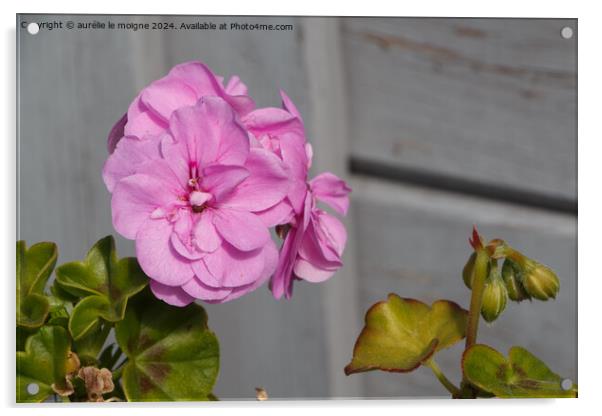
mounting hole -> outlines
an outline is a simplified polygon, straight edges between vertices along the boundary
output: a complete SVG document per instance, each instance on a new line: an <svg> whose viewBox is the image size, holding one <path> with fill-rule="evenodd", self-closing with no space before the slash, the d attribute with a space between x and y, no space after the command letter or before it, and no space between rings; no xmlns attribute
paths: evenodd
<svg viewBox="0 0 602 416"><path fill-rule="evenodd" d="M36 395L40 390L40 388L38 384L34 383L31 383L27 385L26 389L29 395Z"/></svg>
<svg viewBox="0 0 602 416"><path fill-rule="evenodd" d="M34 35L38 33L40 29L38 24L34 22L32 22L27 25L27 31L32 35Z"/></svg>
<svg viewBox="0 0 602 416"><path fill-rule="evenodd" d="M561 29L560 33L563 39L571 39L573 36L573 30L571 27L567 26Z"/></svg>
<svg viewBox="0 0 602 416"><path fill-rule="evenodd" d="M568 379L564 379L561 383L561 388L566 391L570 390L573 386L573 384L572 380Z"/></svg>

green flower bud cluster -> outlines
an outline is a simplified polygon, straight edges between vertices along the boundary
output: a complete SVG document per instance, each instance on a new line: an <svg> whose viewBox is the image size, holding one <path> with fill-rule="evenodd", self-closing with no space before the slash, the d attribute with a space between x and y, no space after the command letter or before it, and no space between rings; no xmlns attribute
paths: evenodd
<svg viewBox="0 0 602 416"><path fill-rule="evenodd" d="M482 317L488 322L492 322L498 318L506 307L507 299L517 302L533 298L544 301L556 297L559 291L559 279L551 269L544 265L523 255L509 246L500 239L490 241L486 246L472 246L476 249L469 258L463 269L462 275L465 286L472 290L475 274L475 264L477 257L477 247L486 250L489 256L489 261L486 271L485 284L483 288L481 312ZM505 257L501 272L498 267L497 260ZM477 233L478 239L473 237L474 241L481 241Z"/></svg>
<svg viewBox="0 0 602 416"><path fill-rule="evenodd" d="M560 283L556 274L548 267L536 261L529 258L514 250L512 250L505 262L506 274L504 274L504 279L509 289L509 294L512 292L512 300L520 301L526 299L534 298L542 301L546 301L551 298L555 299L559 291ZM510 290L511 285L514 288Z"/></svg>

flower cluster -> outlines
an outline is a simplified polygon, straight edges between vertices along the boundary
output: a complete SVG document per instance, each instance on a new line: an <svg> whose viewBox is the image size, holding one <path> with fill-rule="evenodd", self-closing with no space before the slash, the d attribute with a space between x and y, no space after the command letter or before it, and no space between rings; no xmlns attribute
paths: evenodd
<svg viewBox="0 0 602 416"><path fill-rule="evenodd" d="M135 240L137 257L142 268L151 279L150 287L157 297L172 305L183 306L197 299L212 303L220 303L235 299L254 290L271 278L270 287L275 298L291 298L294 279L319 282L329 279L342 265L341 258L346 241L346 229L339 220L317 206L317 200L327 204L343 216L348 210L350 187L332 173L323 173L308 181L308 174L312 158L312 149L306 138L303 120L293 102L282 92L282 108L257 108L239 77L232 77L227 84L201 62L188 62L174 67L165 77L153 82L141 91L108 135L109 155L103 170L103 179L112 196L112 218L115 229L126 238ZM272 226L283 241L279 251L270 234Z"/></svg>

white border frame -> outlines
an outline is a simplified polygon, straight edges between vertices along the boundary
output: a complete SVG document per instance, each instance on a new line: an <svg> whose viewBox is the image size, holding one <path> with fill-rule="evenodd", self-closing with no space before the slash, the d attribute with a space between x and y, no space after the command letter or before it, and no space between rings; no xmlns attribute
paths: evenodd
<svg viewBox="0 0 602 416"><path fill-rule="evenodd" d="M170 2L133 4L122 0L105 0L101 3L52 0L3 5L1 16L3 31L1 77L5 93L1 101L3 134L0 167L2 181L1 228L3 235L0 241L0 263L4 266L2 275L2 331L1 354L0 403L11 414L16 411L34 414L54 415L72 411L106 415L108 405L116 416L144 408L149 415L165 413L167 408L177 407L178 416L208 411L222 413L281 414L284 409L293 415L310 412L329 413L339 409L350 415L363 414L374 406L388 412L434 412L452 415L486 411L490 416L523 410L562 415L580 413L588 414L597 404L596 386L600 386L600 359L595 357L602 340L598 307L602 293L602 278L599 267L598 238L597 231L601 230L600 177L601 138L599 118L601 89L599 44L602 17L591 1L589 6L568 1L527 2L514 0L493 3L480 1L429 1L392 3L378 0L356 4L346 1L305 0L296 2L269 1L196 3L196 8ZM15 274L14 246L16 235L16 166L15 13L197 14L243 14L318 15L485 17L555 17L578 18L579 66L578 74L579 88L578 106L579 250L578 260L579 274L579 400L522 400L468 401L422 400L378 401L374 400L270 402L225 402L206 405L185 403L84 405L54 405L41 407L14 405L14 282L9 279Z"/></svg>

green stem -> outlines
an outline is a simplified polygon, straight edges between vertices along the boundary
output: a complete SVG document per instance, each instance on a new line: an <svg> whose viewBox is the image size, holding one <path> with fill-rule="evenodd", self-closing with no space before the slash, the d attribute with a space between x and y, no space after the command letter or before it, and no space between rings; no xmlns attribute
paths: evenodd
<svg viewBox="0 0 602 416"><path fill-rule="evenodd" d="M430 359L424 364L432 370L434 374L441 383L452 395L452 397L457 397L460 393L460 389L453 384L443 373L440 368L434 360Z"/></svg>
<svg viewBox="0 0 602 416"><path fill-rule="evenodd" d="M472 288L470 306L467 325L465 351L475 344L476 342L484 289L488 271L489 257L486 251L482 248L477 250L477 255L475 262L472 283ZM461 392L456 396L464 398L476 398L476 393L467 380L463 377L462 387Z"/></svg>
<svg viewBox="0 0 602 416"><path fill-rule="evenodd" d="M485 250L478 250L476 260L475 258L474 272L472 282L472 289L469 313L468 316L465 350L466 350L476 343L477 334L482 302L483 293L487 276L487 269L489 261L489 257Z"/></svg>

